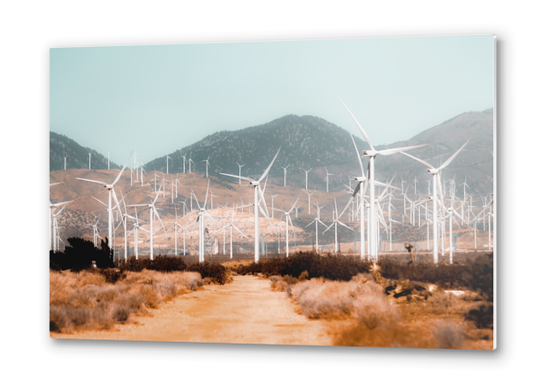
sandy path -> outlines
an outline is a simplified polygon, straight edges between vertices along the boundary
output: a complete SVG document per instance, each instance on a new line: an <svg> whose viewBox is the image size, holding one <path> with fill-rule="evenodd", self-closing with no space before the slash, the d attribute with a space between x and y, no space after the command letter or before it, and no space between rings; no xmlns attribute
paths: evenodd
<svg viewBox="0 0 542 384"><path fill-rule="evenodd" d="M152 311L152 316L137 317L137 324L117 325L113 331L95 331L72 334L50 334L56 338L127 340L168 341L201 342L279 344L318 345L331 345L331 339L325 330L325 321L309 320L304 316L295 312L293 303L285 297L285 292L271 292L269 281L252 276L235 276L233 283L222 286L218 285L206 285L204 289L177 297L176 299L162 305L160 309Z"/></svg>

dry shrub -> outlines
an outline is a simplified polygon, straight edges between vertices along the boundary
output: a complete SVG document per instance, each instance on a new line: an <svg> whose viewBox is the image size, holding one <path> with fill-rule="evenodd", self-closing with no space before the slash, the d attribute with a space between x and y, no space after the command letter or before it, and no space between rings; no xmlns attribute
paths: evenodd
<svg viewBox="0 0 542 384"><path fill-rule="evenodd" d="M433 332L438 348L457 349L462 347L464 340L464 332L462 326L451 321L444 321L440 320L442 321L437 321L434 327Z"/></svg>
<svg viewBox="0 0 542 384"><path fill-rule="evenodd" d="M370 330L372 330L378 327L384 327L395 324L399 321L399 316L396 310L389 303L388 299L382 294L376 294L376 290L373 294L366 294L362 295L353 303L354 307L354 312L353 314L358 323Z"/></svg>
<svg viewBox="0 0 542 384"><path fill-rule="evenodd" d="M106 280L105 276L99 273L92 270L82 270L77 278L77 286L82 287L90 284L98 286L102 286L106 284Z"/></svg>
<svg viewBox="0 0 542 384"><path fill-rule="evenodd" d="M363 284L359 284L354 281L346 282L324 282L323 279L312 279L312 280L299 283L291 287L292 297L300 306L301 311L309 318L317 318L340 317L351 314L355 306L361 308L362 302L367 301L369 297L375 296L381 297L387 305L387 300L383 293L382 287L374 283L369 281Z"/></svg>
<svg viewBox="0 0 542 384"><path fill-rule="evenodd" d="M126 323L132 314L141 314L146 312L147 308L158 308L163 301L167 301L184 292L195 290L202 285L201 274L194 272L174 272L164 273L145 270L141 272L126 272L125 278L116 280L116 284L108 284L102 274L89 271L75 272L66 271L60 272L50 271L50 330L54 332L70 332L94 329L109 329L116 323Z"/></svg>
<svg viewBox="0 0 542 384"><path fill-rule="evenodd" d="M281 276L272 276L270 277L271 285L271 290L274 291L282 292L286 291L288 284Z"/></svg>
<svg viewBox="0 0 542 384"><path fill-rule="evenodd" d="M199 273L195 272L185 272L181 274L180 274L177 280L180 284L190 290L195 291L196 291L198 287L202 286L202 281L201 276Z"/></svg>

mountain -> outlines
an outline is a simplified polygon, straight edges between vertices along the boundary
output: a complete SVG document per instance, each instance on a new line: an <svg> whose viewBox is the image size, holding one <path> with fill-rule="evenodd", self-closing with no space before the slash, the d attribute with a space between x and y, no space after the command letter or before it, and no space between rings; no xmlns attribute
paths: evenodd
<svg viewBox="0 0 542 384"><path fill-rule="evenodd" d="M88 169L89 163L89 153L91 153L91 165L92 169L108 169L108 161L106 157L92 149L83 147L73 140L63 135L54 132L50 132L50 171L63 170L64 168L64 159L66 156L66 169ZM122 168L111 161L110 166L112 168Z"/></svg>
<svg viewBox="0 0 542 384"><path fill-rule="evenodd" d="M359 166L350 135L346 130L318 117L288 115L265 124L235 131L221 131L208 136L200 141L169 154L169 173L183 173L183 155L187 156L185 169L188 173L188 158L193 160L192 171L205 173L205 159L210 158L209 174L233 182L233 178L218 176L220 172L238 175L239 169L236 163L243 164L242 176L259 176L272 159L280 146L282 150L270 172L270 183L283 185L283 167L289 166L287 172L287 185L305 188L305 173L302 169L313 169L309 174L309 189L326 189L326 168L331 174L329 182L330 191L340 191L355 176L360 176ZM469 143L461 153L444 171L444 179L455 177L458 194L461 184L466 180L470 191L485 194L493 192L493 109L480 112L466 112L425 131L408 140L377 147L379 149L424 144L428 146L409 152L415 156L425 160L437 167L450 156L470 138ZM425 181L430 179L423 165L400 154L390 156L378 156L375 162L375 171L379 179L388 180L396 174L395 184L401 183L401 179L410 184L413 192L413 182L417 181L417 190L426 191ZM166 171L166 155L146 164L146 171ZM354 135L359 152L368 148L367 143ZM366 170L368 160L364 157L363 162Z"/></svg>
<svg viewBox="0 0 542 384"><path fill-rule="evenodd" d="M289 165L288 172L298 172L302 167L309 168L343 163L352 157L353 153L352 141L347 131L318 117L289 115L262 125L234 131L223 131L212 134L198 142L169 154L172 159L169 166L170 172L183 172L183 160L182 155L186 155L186 162L190 158L196 163L192 167L192 171L205 172L205 165L203 161L209 156L210 166L209 173L215 175L222 173L238 174L238 167L237 163L246 165L242 168L242 175L256 176L263 172L281 146L281 152L270 174L270 178L282 176L283 172L280 166L285 167ZM146 164L147 171L157 170L165 172L166 168L166 155ZM359 137L356 141L358 146L365 148L366 144ZM188 172L188 163L184 166Z"/></svg>

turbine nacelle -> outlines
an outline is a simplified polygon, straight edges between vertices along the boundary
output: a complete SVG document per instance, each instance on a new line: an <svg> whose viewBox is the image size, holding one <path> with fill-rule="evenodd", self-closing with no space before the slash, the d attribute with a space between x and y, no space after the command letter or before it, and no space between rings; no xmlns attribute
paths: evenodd
<svg viewBox="0 0 542 384"><path fill-rule="evenodd" d="M430 175L431 174L435 175L440 173L440 169L430 168L432 169L428 169L427 171Z"/></svg>
<svg viewBox="0 0 542 384"><path fill-rule="evenodd" d="M259 181L253 180L254 181L250 181L249 184L250 186L254 186L255 187L259 185L260 183Z"/></svg>
<svg viewBox="0 0 542 384"><path fill-rule="evenodd" d="M364 156L369 157L376 157L374 156L378 155L378 151L374 150L364 150L363 153Z"/></svg>
<svg viewBox="0 0 542 384"><path fill-rule="evenodd" d="M363 182L367 181L367 178L363 176L361 177L356 177L353 179L357 182Z"/></svg>

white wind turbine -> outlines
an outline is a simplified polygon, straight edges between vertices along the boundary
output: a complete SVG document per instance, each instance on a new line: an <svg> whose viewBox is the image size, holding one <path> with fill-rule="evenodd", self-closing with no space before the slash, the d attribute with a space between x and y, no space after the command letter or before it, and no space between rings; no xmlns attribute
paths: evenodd
<svg viewBox="0 0 542 384"><path fill-rule="evenodd" d="M208 172L209 162L209 158L211 156L208 156L208 158L202 161L203 162L207 163L206 164L206 176L204 177L208 178Z"/></svg>
<svg viewBox="0 0 542 384"><path fill-rule="evenodd" d="M283 168L284 172L284 185L283 185L285 188L286 184L287 172L287 168L290 166L288 165L285 167L280 166L282 167L280 168Z"/></svg>
<svg viewBox="0 0 542 384"><path fill-rule="evenodd" d="M183 173L187 173L185 172L186 156L186 152L185 155L181 155L181 156L183 159Z"/></svg>
<svg viewBox="0 0 542 384"><path fill-rule="evenodd" d="M359 163L362 176L355 177L354 179L357 183L356 187L353 192L351 200L348 204L352 201L361 190L362 192L359 198L361 202L360 202L359 206L360 212L359 211L360 219L360 255L361 259L365 259L365 230L364 225L365 219L364 202L364 198L367 185L367 179L364 172L364 169L361 158L354 139L352 134L350 134L351 138L353 142Z"/></svg>
<svg viewBox="0 0 542 384"><path fill-rule="evenodd" d="M133 227L134 227L130 233L128 233L128 237L133 231L134 235L134 251L136 260L138 260L138 230L142 230L150 234L150 231L147 230L140 226L140 222L142 222L142 221L138 219L137 211L134 207L135 213L135 217L128 215L126 216L133 220Z"/></svg>
<svg viewBox="0 0 542 384"><path fill-rule="evenodd" d="M308 190L308 174L312 169L312 168L308 170L305 170L303 167L302 169L306 174L306 183L305 190Z"/></svg>
<svg viewBox="0 0 542 384"><path fill-rule="evenodd" d="M370 194L369 217L369 226L372 238L370 241L371 247L370 245L369 255L373 258L377 258L377 224L375 208L375 193L374 184L375 178L374 165L375 157L378 155L386 156L422 147L427 145L421 145L399 148L392 149L376 150L373 146L368 136L347 106L341 101L341 102L348 112L360 130L365 140L370 145L370 150L363 151L363 155L369 158L369 184Z"/></svg>
<svg viewBox="0 0 542 384"><path fill-rule="evenodd" d="M236 162L237 166L238 164L239 170L239 176L240 178L241 176L241 168L246 164L240 165L240 164ZM241 180L239 177L239 186L241 185Z"/></svg>
<svg viewBox="0 0 542 384"><path fill-rule="evenodd" d="M108 240L110 241L112 240L113 232L112 199L114 199L118 207L119 203L114 190L114 186L119 180L123 172L126 167L131 156L132 156L133 151L128 158L125 164L118 174L114 181L110 184L99 181L81 178L75 178L79 180L95 183L102 185L108 192Z"/></svg>
<svg viewBox="0 0 542 384"><path fill-rule="evenodd" d="M234 258L233 257L233 249L232 245L233 233L233 229L234 229L246 238L248 237L234 224L234 217L236 212L233 206L232 208L232 215L231 222L230 222L222 227L223 233L223 254L225 254L225 231L228 227L230 231L230 259Z"/></svg>
<svg viewBox="0 0 542 384"><path fill-rule="evenodd" d="M50 203L49 206L49 217L50 221L49 225L50 233L50 251L52 249L55 253L58 247L57 232L58 225L57 221L57 217L71 201L68 201L54 204ZM53 208L57 208L61 207L56 213L52 213ZM51 234L51 223L52 225L52 237ZM51 185L61 184L62 183L56 183ZM51 246L51 240L52 241L52 248Z"/></svg>
<svg viewBox="0 0 542 384"><path fill-rule="evenodd" d="M191 170L191 164L194 164L195 167L195 163L190 157L188 161L189 169L189 173L193 172Z"/></svg>
<svg viewBox="0 0 542 384"><path fill-rule="evenodd" d="M326 183L326 192L329 192L329 187L328 189L329 181L329 176L334 175L330 173L329 173L326 167L325 166L326 174L326 179L325 177Z"/></svg>
<svg viewBox="0 0 542 384"><path fill-rule="evenodd" d="M263 193L260 184L261 182L267 175L278 155L281 149L280 147L272 161L264 172L258 180L254 180L250 178L227 174L222 173L220 174L248 181L249 182L249 186L254 187L254 205L255 227L255 238L254 236L255 243L254 247L255 251L255 263L258 263L259 259L259 230L258 213L260 209L263 215L269 220L269 216L267 212L267 207ZM261 207L260 202L257 196L260 196L265 208L265 210Z"/></svg>
<svg viewBox="0 0 542 384"><path fill-rule="evenodd" d="M311 212L311 208L310 199L311 195L315 194L313 193L315 192L311 193L307 193L309 192L307 190L303 191L308 195L308 214L312 213Z"/></svg>
<svg viewBox="0 0 542 384"><path fill-rule="evenodd" d="M404 155L409 157L415 160L428 167L428 173L433 176L433 194L432 198L433 202L433 253L434 263L438 263L438 243L437 202L438 198L437 191L442 195L442 191L440 191L440 174L442 170L451 163L451 162L467 144L470 140L470 139L461 147L444 163L438 168L434 168L432 165L425 161L415 157L409 154L402 152Z"/></svg>
<svg viewBox="0 0 542 384"><path fill-rule="evenodd" d="M322 224L325 228L326 227L324 223L320 220L320 210L325 206L320 207L317 203L315 206L317 209L317 215L315 219L305 227L308 227L314 223L315 223L316 229L316 253L319 254L319 250L318 233L318 223Z"/></svg>
<svg viewBox="0 0 542 384"><path fill-rule="evenodd" d="M186 232L186 228L180 224L178 223L177 214L177 209L175 206L175 221L173 225L175 232L175 256L178 256L177 246L178 236L178 229L176 228L180 227L183 231L183 255L186 255L185 240Z"/></svg>
<svg viewBox="0 0 542 384"><path fill-rule="evenodd" d="M211 215L207 212L206 207L209 191L209 179L207 187L205 200L203 206L200 206L199 202L196 195L194 191L191 191L195 198L198 208L197 210L185 216L185 218L190 216L193 214L197 214L198 216L197 220L195 221L199 223L199 262L204 262L205 252L205 244L204 231L205 229L204 224L204 220L205 216L209 217L215 224L217 224Z"/></svg>
<svg viewBox="0 0 542 384"><path fill-rule="evenodd" d="M97 247L97 238L101 238L99 235L98 227L99 217L96 217L95 215L96 220L97 221L93 224L86 225L92 227L93 231L93 239L94 247Z"/></svg>
<svg viewBox="0 0 542 384"><path fill-rule="evenodd" d="M91 153L89 153L89 171L91 168Z"/></svg>
<svg viewBox="0 0 542 384"><path fill-rule="evenodd" d="M323 233L327 232L333 226L334 226L335 232L335 254L338 253L338 232L337 234L338 229L337 225L340 225L353 231L353 229L349 227L345 224L340 221L340 218L344 213L348 207L348 204L343 210L339 216L338 212L336 200L335 198L334 201L335 205L335 209L336 215L335 213L333 221L330 225Z"/></svg>
<svg viewBox="0 0 542 384"><path fill-rule="evenodd" d="M149 204L136 204L128 205L128 207L146 207L150 208L149 211L149 223L150 227L148 232L150 233L150 260L153 260L153 236L154 238L153 223L155 217L158 217L164 231L167 232L159 215L155 206L157 200L160 193L160 188L156 194L154 200Z"/></svg>
<svg viewBox="0 0 542 384"><path fill-rule="evenodd" d="M166 174L169 174L169 159L171 159L171 157L167 156L166 157Z"/></svg>
<svg viewBox="0 0 542 384"><path fill-rule="evenodd" d="M294 210L299 199L299 196L288 212L280 209L274 209L281 212L285 215L286 227L286 232L285 230L286 238L286 257L290 256L289 255L289 226L291 225L294 232L294 238L295 236L295 228L292 222L290 214Z"/></svg>

